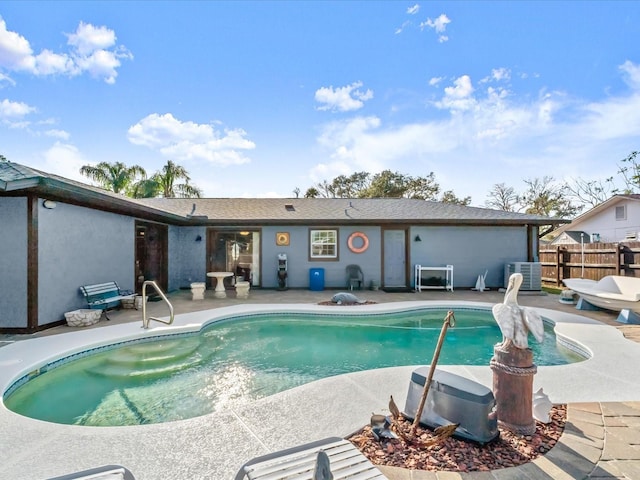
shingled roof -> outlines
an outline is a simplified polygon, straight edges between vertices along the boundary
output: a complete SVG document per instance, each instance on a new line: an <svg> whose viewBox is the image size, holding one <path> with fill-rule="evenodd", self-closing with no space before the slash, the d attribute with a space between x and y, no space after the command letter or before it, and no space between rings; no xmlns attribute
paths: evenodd
<svg viewBox="0 0 640 480"><path fill-rule="evenodd" d="M213 198L198 199L155 198L140 200L145 204L174 214L205 218L214 223L248 223L263 224L274 223L307 224L311 222L322 222L338 224L352 224L417 223L494 224L538 224L545 225L558 222L545 217L430 201L402 198L370 198L362 199L328 198Z"/></svg>
<svg viewBox="0 0 640 480"><path fill-rule="evenodd" d="M565 223L565 220L533 215L415 199L397 198L350 199L338 198L167 198L133 199L93 186L10 162L0 162L0 195L15 194L19 192L32 192L44 197L99 209L179 224L217 225L316 224L391 224L395 223L428 224L520 225L544 225Z"/></svg>

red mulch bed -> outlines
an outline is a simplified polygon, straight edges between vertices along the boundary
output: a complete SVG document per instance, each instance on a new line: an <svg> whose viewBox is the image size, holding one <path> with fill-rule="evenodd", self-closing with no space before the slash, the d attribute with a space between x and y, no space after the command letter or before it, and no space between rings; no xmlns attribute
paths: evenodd
<svg viewBox="0 0 640 480"><path fill-rule="evenodd" d="M564 429L566 418L566 405L556 405L551 412L551 422L547 424L536 422L536 432L532 435L522 436L500 428L500 438L484 446L450 437L441 443L428 448L421 448L406 442L400 438L378 441L373 436L370 426L366 426L347 439L361 450L366 457L374 464L391 466L417 470L466 472L495 470L525 464L546 453L557 443ZM433 436L432 431L418 426L415 437L425 441ZM401 418L399 422L403 431L409 431L410 427L409 421Z"/></svg>

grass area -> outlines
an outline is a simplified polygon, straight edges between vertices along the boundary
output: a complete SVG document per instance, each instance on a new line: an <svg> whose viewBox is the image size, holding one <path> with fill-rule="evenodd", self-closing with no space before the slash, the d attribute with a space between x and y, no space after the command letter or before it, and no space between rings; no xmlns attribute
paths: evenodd
<svg viewBox="0 0 640 480"><path fill-rule="evenodd" d="M561 288L553 287L543 286L541 290L550 294L558 294L558 295L565 289Z"/></svg>

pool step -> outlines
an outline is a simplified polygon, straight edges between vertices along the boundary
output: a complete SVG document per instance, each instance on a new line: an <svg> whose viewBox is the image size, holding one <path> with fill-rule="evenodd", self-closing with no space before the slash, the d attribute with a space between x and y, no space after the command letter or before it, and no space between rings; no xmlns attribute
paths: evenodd
<svg viewBox="0 0 640 480"><path fill-rule="evenodd" d="M190 338L185 338L170 340L162 340L151 342L137 344L115 350L109 355L107 361L108 363L126 365L145 365L150 366L154 364L160 364L188 357L198 350L201 344L200 338L196 337Z"/></svg>
<svg viewBox="0 0 640 480"><path fill-rule="evenodd" d="M198 351L201 345L201 337L195 336L136 344L114 350L107 356L103 362L89 369L89 373L103 377L136 379L156 377L172 374L199 364L203 361L203 357Z"/></svg>
<svg viewBox="0 0 640 480"><path fill-rule="evenodd" d="M161 362L158 357L153 357L156 359L151 363L147 363L146 361L126 363L119 362L105 362L90 368L87 372L94 375L112 378L131 379L137 379L167 376L200 364L204 359L200 353L194 352L190 357L176 359L170 356L165 356Z"/></svg>

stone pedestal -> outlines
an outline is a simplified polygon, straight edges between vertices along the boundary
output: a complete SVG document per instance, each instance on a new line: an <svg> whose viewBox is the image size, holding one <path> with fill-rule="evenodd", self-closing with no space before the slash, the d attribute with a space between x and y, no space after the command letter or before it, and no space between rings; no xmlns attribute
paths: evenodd
<svg viewBox="0 0 640 480"><path fill-rule="evenodd" d="M136 310L140 310L142 309L143 301L143 296L139 295L136 295L134 299L134 305ZM147 294L147 301L149 296Z"/></svg>
<svg viewBox="0 0 640 480"><path fill-rule="evenodd" d="M246 281L245 281L236 282L235 288L236 290L236 297L239 298L248 298L249 294L250 286L250 282Z"/></svg>
<svg viewBox="0 0 640 480"><path fill-rule="evenodd" d="M491 360L490 366L493 372L493 391L496 403L498 422L499 426L519 434L528 435L535 433L535 422L532 411L533 387L533 377L537 370L536 366L533 362L533 354L531 349L519 349L508 340L505 344L500 343L494 346L494 355Z"/></svg>
<svg viewBox="0 0 640 480"><path fill-rule="evenodd" d="M190 284L192 297L192 300L204 300L204 294L206 287L206 283L204 282L195 282Z"/></svg>

